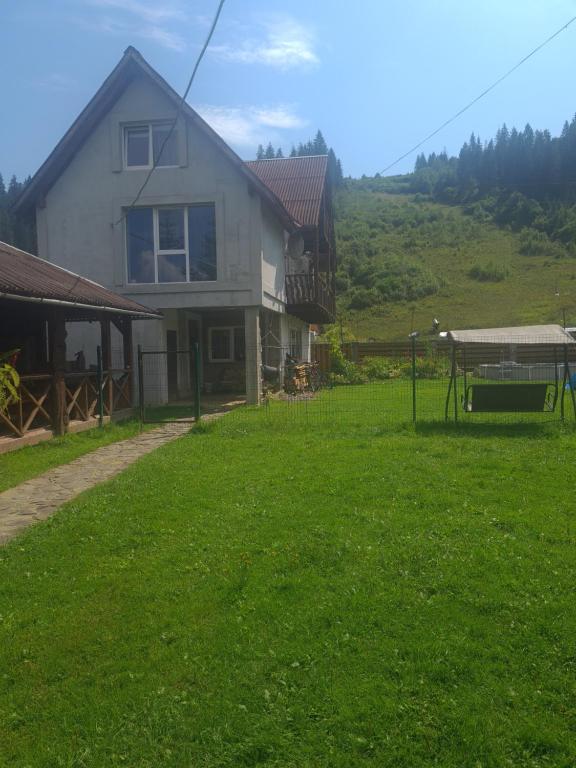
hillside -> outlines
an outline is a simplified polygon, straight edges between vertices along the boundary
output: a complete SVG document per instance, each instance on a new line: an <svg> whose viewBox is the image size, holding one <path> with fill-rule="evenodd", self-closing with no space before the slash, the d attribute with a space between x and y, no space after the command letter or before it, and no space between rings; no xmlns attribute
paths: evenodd
<svg viewBox="0 0 576 768"><path fill-rule="evenodd" d="M547 322L562 322L564 310L567 324L576 323L576 260L571 247L543 238L534 240L533 231L513 231L486 221L481 211L433 202L421 195L402 193L404 179L348 180L336 199L336 228L339 265L338 286L339 319L359 338L402 339L413 329L427 331L434 317L439 318L442 330L452 327L482 327Z"/></svg>

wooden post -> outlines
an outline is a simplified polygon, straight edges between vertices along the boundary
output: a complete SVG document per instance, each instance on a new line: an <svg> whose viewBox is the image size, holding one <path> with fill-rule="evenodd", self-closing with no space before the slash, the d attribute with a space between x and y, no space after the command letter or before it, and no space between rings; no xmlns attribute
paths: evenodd
<svg viewBox="0 0 576 768"><path fill-rule="evenodd" d="M133 369L133 346L132 323L131 318L124 318L122 325L123 351L123 361L124 367L128 372L128 396L130 404L133 405L133 388L134 384Z"/></svg>
<svg viewBox="0 0 576 768"><path fill-rule="evenodd" d="M49 321L50 353L54 381L53 388L53 411L52 415L54 432L58 435L66 434L68 425L68 415L66 407L65 375L66 369L66 333L64 315L57 311Z"/></svg>
<svg viewBox="0 0 576 768"><path fill-rule="evenodd" d="M105 380L105 384L103 388L104 400L107 405L108 410L108 414L111 418L113 407L113 386L111 370L112 366L111 335L111 327L109 318L100 319L101 333L102 363Z"/></svg>

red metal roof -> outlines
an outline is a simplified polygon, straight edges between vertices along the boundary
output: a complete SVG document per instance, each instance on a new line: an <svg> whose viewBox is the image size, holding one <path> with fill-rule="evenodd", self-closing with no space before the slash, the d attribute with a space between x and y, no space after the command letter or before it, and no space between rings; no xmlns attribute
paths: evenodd
<svg viewBox="0 0 576 768"><path fill-rule="evenodd" d="M98 311L117 312L138 317L159 317L158 313L115 293L92 281L8 244L0 242L0 298L20 297L31 301L44 300L48 303L62 303L72 308L76 305L80 308L93 307Z"/></svg>
<svg viewBox="0 0 576 768"><path fill-rule="evenodd" d="M293 219L301 225L306 226L313 226L319 223L321 204L326 182L328 159L326 155L296 157L250 161L246 164L259 178L280 200Z"/></svg>

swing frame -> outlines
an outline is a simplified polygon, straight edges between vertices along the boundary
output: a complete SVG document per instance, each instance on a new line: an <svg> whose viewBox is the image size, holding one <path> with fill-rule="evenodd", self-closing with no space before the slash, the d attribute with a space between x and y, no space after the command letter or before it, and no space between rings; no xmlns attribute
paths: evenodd
<svg viewBox="0 0 576 768"><path fill-rule="evenodd" d="M448 332L446 336L451 343L451 373L445 405L445 420L449 421L450 403L452 399L454 422L458 421L461 407L464 415L476 413L554 413L560 400L561 421L565 421L565 402L566 390L570 391L574 417L576 421L576 395L572 382L568 350L576 341L559 325L500 328ZM481 345L501 346L521 344L553 349L554 363L554 381L550 382L468 383L466 352L468 345ZM463 394L458 398L458 351L462 352ZM559 364L559 350L562 350L563 377L560 393Z"/></svg>

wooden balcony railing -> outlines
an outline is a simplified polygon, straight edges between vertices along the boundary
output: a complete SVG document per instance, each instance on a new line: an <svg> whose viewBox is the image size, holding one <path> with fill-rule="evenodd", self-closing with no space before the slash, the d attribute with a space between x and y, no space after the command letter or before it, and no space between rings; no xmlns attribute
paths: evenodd
<svg viewBox="0 0 576 768"><path fill-rule="evenodd" d="M287 303L292 312L308 322L329 322L333 320L335 312L335 297L328 281L328 277L321 273L286 274Z"/></svg>
<svg viewBox="0 0 576 768"><path fill-rule="evenodd" d="M5 413L0 412L0 436L8 434L17 437L23 437L31 430L41 428L57 430L57 390L59 386L63 388L64 420L66 426L71 421L82 421L87 422L99 416L98 374L95 370L84 372L68 372L59 377L51 374L34 374L21 376L19 388L19 400L11 405ZM103 416L111 416L113 412L132 407L131 376L131 369L114 369L102 373L102 394Z"/></svg>

